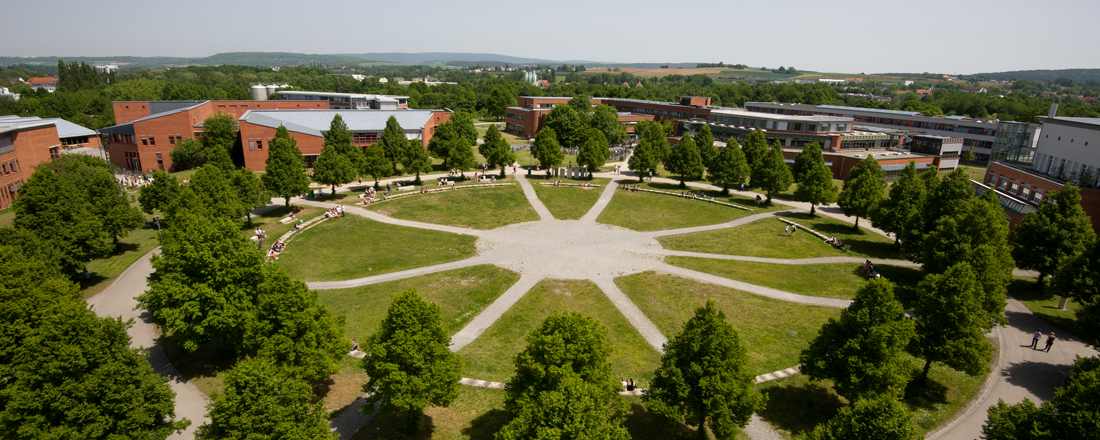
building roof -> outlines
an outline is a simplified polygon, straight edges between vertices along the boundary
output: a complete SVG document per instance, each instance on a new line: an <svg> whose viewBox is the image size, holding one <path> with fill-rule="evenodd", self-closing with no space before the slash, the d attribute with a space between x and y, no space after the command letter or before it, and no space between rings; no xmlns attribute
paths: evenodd
<svg viewBox="0 0 1100 440"><path fill-rule="evenodd" d="M1068 123L1088 125L1100 127L1100 118L1080 117L1042 117L1044 118L1039 118L1045 122L1064 122Z"/></svg>
<svg viewBox="0 0 1100 440"><path fill-rule="evenodd" d="M58 82L58 78L50 76L45 76L43 77L30 77L27 82L32 86L43 85L56 85Z"/></svg>
<svg viewBox="0 0 1100 440"><path fill-rule="evenodd" d="M96 135L95 131L63 119L59 118L51 118L25 117L13 115L0 116L0 133L44 126L53 125L57 128L59 138L64 138L90 136Z"/></svg>
<svg viewBox="0 0 1100 440"><path fill-rule="evenodd" d="M303 91L293 90L279 90L275 92L280 95L299 96L314 96L337 97L344 97L354 99L358 99L375 100L383 102L395 102L401 99L408 99L408 96L394 95L366 94L333 92Z"/></svg>
<svg viewBox="0 0 1100 440"><path fill-rule="evenodd" d="M274 128L284 126L290 131L319 136L328 130L333 119L336 115L340 115L351 131L380 131L384 129L388 120L392 115L406 131L416 131L421 129L425 126L432 115L433 111L429 110L250 110L243 114L239 120L254 124Z"/></svg>
<svg viewBox="0 0 1100 440"><path fill-rule="evenodd" d="M149 115L124 123L100 129L100 132L108 131L117 128L131 126L135 123L178 113L190 110L210 102L208 99L204 101L171 101L170 104L180 104L180 106L164 111L149 114ZM150 103L151 109L156 101Z"/></svg>
<svg viewBox="0 0 1100 440"><path fill-rule="evenodd" d="M725 108L711 109L711 114L719 114L749 117L751 118L764 119L815 122L852 122L854 119L850 117L822 115L812 115L808 116L802 115L788 115L762 112L758 112L741 109Z"/></svg>

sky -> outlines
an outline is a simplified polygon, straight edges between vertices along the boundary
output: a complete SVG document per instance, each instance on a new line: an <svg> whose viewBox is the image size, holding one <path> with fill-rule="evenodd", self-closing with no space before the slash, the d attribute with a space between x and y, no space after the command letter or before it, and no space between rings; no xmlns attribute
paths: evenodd
<svg viewBox="0 0 1100 440"><path fill-rule="evenodd" d="M10 2L3 7L4 23L0 28L0 56L202 56L231 51L279 51L317 53L408 52L484 52L556 60L587 60L609 62L721 62L773 67L794 66L801 70L855 73L910 72L970 73L1025 69L1100 68L1100 35L1096 21L1100 16L1100 0L924 0L694 0L690 1L618 0L362 0L314 1L292 0L39 0Z"/></svg>

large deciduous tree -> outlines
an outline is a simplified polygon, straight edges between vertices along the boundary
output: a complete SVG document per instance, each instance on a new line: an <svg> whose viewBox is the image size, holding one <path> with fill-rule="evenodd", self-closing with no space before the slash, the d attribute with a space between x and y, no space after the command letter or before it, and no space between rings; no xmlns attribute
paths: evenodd
<svg viewBox="0 0 1100 440"><path fill-rule="evenodd" d="M161 170L155 170L151 176L151 182L147 185L141 188L139 194L139 203L143 211L148 214L152 214L155 212L160 212L164 213L172 201L177 197L180 190L180 185L177 179L173 175Z"/></svg>
<svg viewBox="0 0 1100 440"><path fill-rule="evenodd" d="M839 319L830 319L822 328L819 334L801 354L801 372L816 380L831 379L839 393L852 401L864 397L883 394L900 397L910 376L908 360L904 357L905 351L914 334L914 322L906 316L904 307L894 296L892 283L884 279L875 279L858 291L852 304L842 312Z"/></svg>
<svg viewBox="0 0 1100 440"><path fill-rule="evenodd" d="M309 189L309 179L301 153L295 141L284 126L280 125L276 132L276 136L269 143L268 156L262 180L264 187L274 194L283 198L285 206L289 208L291 198L307 193Z"/></svg>
<svg viewBox="0 0 1100 440"><path fill-rule="evenodd" d="M237 220L244 216L246 209L240 198L232 180L232 171L228 171L211 164L201 166L192 176L188 187L200 201L204 208L211 214L230 220Z"/></svg>
<svg viewBox="0 0 1100 440"><path fill-rule="evenodd" d="M765 158L769 156L770 150L767 140L763 132L759 130L753 130L746 135L743 146L743 151L750 168L751 175L750 181L750 185L754 187L763 187L764 170Z"/></svg>
<svg viewBox="0 0 1100 440"><path fill-rule="evenodd" d="M57 250L65 273L72 276L84 271L86 262L108 256L114 251L119 239L131 230L142 224L141 212L130 204L127 196L115 179L107 163L102 160L80 155L67 155L39 166L20 190L20 196L14 202L14 226L41 238L43 242Z"/></svg>
<svg viewBox="0 0 1100 440"><path fill-rule="evenodd" d="M880 396L872 398L859 400L852 405L841 409L838 414L809 434L809 440L843 440L854 439L877 440L915 440L921 437L913 425L909 412L903 404L891 396Z"/></svg>
<svg viewBox="0 0 1100 440"><path fill-rule="evenodd" d="M660 367L656 370L651 388L646 393L644 399L650 409L673 420L696 425L700 438L705 438L708 427L718 439L732 439L738 428L745 425L754 411L762 406L763 401L754 387L754 376L747 368L747 354L736 333L712 301L708 301L704 307L697 309L693 317L685 323L683 330L666 344Z"/></svg>
<svg viewBox="0 0 1100 440"><path fill-rule="evenodd" d="M231 174L230 178L230 182L237 196L249 224L251 225L252 221L252 211L257 208L264 207L270 203L271 195L263 185L262 181L256 174L249 170L245 169L238 169Z"/></svg>
<svg viewBox="0 0 1100 440"><path fill-rule="evenodd" d="M1001 402L989 409L988 418L983 428L983 438L987 440L1032 440L1095 439L1100 431L1100 380L1100 357L1077 358L1070 371L1066 382L1055 391L1054 397L1038 406L1026 399L1020 403L1011 405Z"/></svg>
<svg viewBox="0 0 1100 440"><path fill-rule="evenodd" d="M375 187L378 188L380 178L389 175L392 171L394 166L386 156L384 150L376 145L364 149L363 158L359 174L363 176L369 176L375 180ZM402 155L403 160L405 155Z"/></svg>
<svg viewBox="0 0 1100 440"><path fill-rule="evenodd" d="M919 379L926 380L933 362L939 362L970 375L977 375L985 369L992 352L991 345L984 335L990 324L981 302L983 296L982 287L970 265L964 262L958 262L942 274L930 274L917 286L917 298L913 305L912 313L916 322L916 336L910 345L910 351L926 360Z"/></svg>
<svg viewBox="0 0 1100 440"><path fill-rule="evenodd" d="M703 123L698 132L695 133L694 138L696 144L700 152L704 165L709 166L710 162L717 156L718 150L714 144L714 138L709 125Z"/></svg>
<svg viewBox="0 0 1100 440"><path fill-rule="evenodd" d="M689 179L694 180L701 178L705 170L701 156L693 138L685 135L681 140L679 144L673 147L671 153L665 160L665 167L674 174L679 176L681 188L687 187L685 181Z"/></svg>
<svg viewBox="0 0 1100 440"><path fill-rule="evenodd" d="M870 155L852 168L841 192L838 198L838 204L845 214L857 218L853 228L858 230L860 218L869 218L882 202L885 196L886 183L884 174L876 159Z"/></svg>
<svg viewBox="0 0 1100 440"><path fill-rule="evenodd" d="M628 165L638 176L640 183L645 177L655 175L657 171L658 164L663 160L665 147L668 142L662 126L656 122L648 121L642 121L635 127L639 137L639 141L628 161Z"/></svg>
<svg viewBox="0 0 1100 440"><path fill-rule="evenodd" d="M573 106L567 105L563 106L559 105L552 110L546 117L543 122L545 127L553 129L553 133L555 134L560 145L567 148L579 148L583 143L587 126L584 116Z"/></svg>
<svg viewBox="0 0 1100 440"><path fill-rule="evenodd" d="M738 186L747 182L750 176L751 172L741 147L732 137L727 145L718 152L708 164L708 179L711 183L721 187L723 194L728 194L731 187Z"/></svg>
<svg viewBox="0 0 1100 440"><path fill-rule="evenodd" d="M539 163L540 167L547 169L548 173L554 168L561 164L564 158L560 144L557 139L557 135L553 128L548 127L544 127L538 133L532 146L532 154Z"/></svg>
<svg viewBox="0 0 1100 440"><path fill-rule="evenodd" d="M313 401L313 392L308 383L286 373L268 359L243 360L225 375L225 392L215 397L209 408L209 423L198 428L197 438L204 440L244 440L260 438L285 439L333 440L337 438L336 434L330 431L327 417L320 403Z"/></svg>
<svg viewBox="0 0 1100 440"><path fill-rule="evenodd" d="M326 145L314 163L313 178L317 182L331 186L332 195L336 193L336 186L350 182L356 178L357 171L352 161L346 156L342 154L332 145Z"/></svg>
<svg viewBox="0 0 1100 440"><path fill-rule="evenodd" d="M810 215L815 215L816 205L832 203L837 198L837 191L832 178L832 173L829 167L825 164L820 145L816 143L810 143L804 147L795 160L795 180L798 184L795 195L799 200L810 203L811 207Z"/></svg>
<svg viewBox="0 0 1100 440"><path fill-rule="evenodd" d="M550 438L588 438L625 439L629 436L620 424L622 417L622 405L616 393L620 387L611 374L605 330L595 321L574 313L549 316L527 339L528 346L515 357L515 374L507 383L505 408L511 417L498 434L500 439Z"/></svg>
<svg viewBox="0 0 1100 440"><path fill-rule="evenodd" d="M206 164L211 164L228 171L235 167L231 156L239 137L236 119L226 113L218 113L204 120L203 124L202 147L197 162L192 166L200 166Z"/></svg>
<svg viewBox="0 0 1100 440"><path fill-rule="evenodd" d="M899 244L903 237L913 237L920 233L923 223L923 208L927 194L925 185L918 175L914 163L909 163L903 170L899 178L894 182L889 191L889 197L881 202L878 209L872 213L873 226L894 234L895 242Z"/></svg>
<svg viewBox="0 0 1100 440"><path fill-rule="evenodd" d="M589 129L584 142L580 148L577 157L577 164L586 167L590 178L594 173L598 171L609 158L610 154L609 144L604 135L600 130L594 129Z"/></svg>
<svg viewBox="0 0 1100 440"><path fill-rule="evenodd" d="M1083 305L1083 309L1077 312L1077 324L1080 329L1077 333L1095 345L1100 343L1100 241L1097 241L1076 257L1069 261L1060 269L1055 278L1054 283L1055 290L1065 298L1072 298Z"/></svg>
<svg viewBox="0 0 1100 440"><path fill-rule="evenodd" d="M767 203L770 203L775 195L787 190L793 182L792 172L785 162L780 146L776 144L768 150L766 150L763 157L759 159L758 167L753 169L754 186L758 186L765 191L767 198Z"/></svg>
<svg viewBox="0 0 1100 440"><path fill-rule="evenodd" d="M419 139L409 139L406 144L406 149L402 157L402 167L407 172L413 172L415 176L414 182L418 185L422 182L420 176L422 172L428 172L432 170L432 163L427 151Z"/></svg>
<svg viewBox="0 0 1100 440"><path fill-rule="evenodd" d="M378 331L371 336L365 347L366 356L362 365L369 378L365 388L370 400L378 403L387 410L394 411L405 417L410 432L416 425L425 406L447 406L457 397L459 374L458 357L448 349L450 338L443 329L438 307L420 298L415 292L409 291L398 295L392 303Z"/></svg>
<svg viewBox="0 0 1100 440"><path fill-rule="evenodd" d="M402 127L394 116L390 116L387 120L381 139L378 144L371 147L380 147L383 153L385 158L391 166L391 174L397 174L396 166L402 162L403 156L407 149L407 138Z"/></svg>
<svg viewBox="0 0 1100 440"><path fill-rule="evenodd" d="M490 167L500 167L500 177L505 177L507 166L512 164L515 160L515 155L509 143L504 139L496 125L490 125L486 132L482 143L479 147L479 151L486 160Z"/></svg>
<svg viewBox="0 0 1100 440"><path fill-rule="evenodd" d="M1014 258L1021 268L1038 270L1040 285L1047 275L1055 273L1061 266L1084 251L1096 238L1089 218L1082 208L1080 190L1071 184L1062 189L1046 196L1041 203L1037 211L1027 214L1013 232L1012 237Z"/></svg>
<svg viewBox="0 0 1100 440"><path fill-rule="evenodd" d="M626 129L619 123L617 111L612 107L605 105L599 105L594 108L590 123L591 127L601 132L606 139L609 145L620 145L626 142Z"/></svg>

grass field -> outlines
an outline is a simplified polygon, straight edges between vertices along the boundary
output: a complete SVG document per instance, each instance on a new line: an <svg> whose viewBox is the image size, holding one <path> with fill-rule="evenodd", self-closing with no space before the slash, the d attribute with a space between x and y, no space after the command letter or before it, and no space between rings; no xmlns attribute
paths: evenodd
<svg viewBox="0 0 1100 440"><path fill-rule="evenodd" d="M832 417L846 402L836 394L829 381L814 382L802 374L785 379L766 383L759 388L767 398L767 407L759 414L789 438L806 433ZM904 401L910 410L915 427L922 433L928 433L951 419L969 403L979 391L985 376L972 377L935 363L930 372L930 384L922 385L911 383L907 389ZM911 368L918 370L924 363L920 360L909 356Z"/></svg>
<svg viewBox="0 0 1100 440"><path fill-rule="evenodd" d="M965 172L970 179L982 182L986 173L987 167L983 166L967 165L960 164L959 167L961 169Z"/></svg>
<svg viewBox="0 0 1100 440"><path fill-rule="evenodd" d="M755 374L761 374L797 365L800 352L818 333L821 326L829 318L839 316L840 310L796 304L763 297L735 290L667 275L647 272L615 279L617 284L669 339L680 332L684 323L694 314L695 309L704 305L707 300L713 300L725 314L728 321L737 331L743 345L747 349L749 370Z"/></svg>
<svg viewBox="0 0 1100 440"><path fill-rule="evenodd" d="M850 299L855 296L856 292L867 283L867 279L858 273L861 264L853 264L782 265L763 263L684 257L666 257L666 261L674 265L741 281L805 295ZM877 270L886 278L897 284L912 285L919 282L922 274L919 270L881 265L877 265Z"/></svg>
<svg viewBox="0 0 1100 440"><path fill-rule="evenodd" d="M604 179L597 179L591 182L595 185L601 185L588 188L565 186L558 187L542 185L537 181L531 182L538 197L557 220L579 219L591 208L598 199L608 181Z"/></svg>
<svg viewBox="0 0 1100 440"><path fill-rule="evenodd" d="M525 348L527 335L541 325L545 319L555 313L570 312L580 313L597 321L607 329L613 375L625 378L648 379L659 362L659 355L645 341L617 310L596 285L589 281L573 280L544 280L533 288L475 341L458 352L462 360L463 376L496 381L505 381L512 376L515 355Z"/></svg>
<svg viewBox="0 0 1100 440"><path fill-rule="evenodd" d="M740 255L775 258L804 258L834 256L867 256L879 258L897 258L898 254L889 238L865 230L855 231L850 226L822 216L812 218L803 214L779 214L789 219L827 235L836 236L851 248L847 252L835 248L810 233L800 230L790 236L784 234L785 223L777 219L762 219L739 227L682 235L663 237L659 239L663 246L670 249L733 255Z"/></svg>
<svg viewBox="0 0 1100 440"><path fill-rule="evenodd" d="M277 263L284 268L294 277L308 281L319 280L339 280L374 275L460 259L475 254L475 237L391 225L350 215L326 221L295 236Z"/></svg>
<svg viewBox="0 0 1100 440"><path fill-rule="evenodd" d="M1008 287L1009 295L1025 304L1031 312L1063 330L1073 333L1077 331L1076 314L1082 307L1078 301L1070 300L1067 304L1066 311L1060 308L1061 297L1053 293L1053 289L1049 287L1042 289L1034 279L1014 279Z"/></svg>
<svg viewBox="0 0 1100 440"><path fill-rule="evenodd" d="M417 196L375 204L368 208L374 211L397 218L433 223L483 229L490 229L509 224L537 220L538 216L527 201L518 185L503 187L465 189Z"/></svg>
<svg viewBox="0 0 1100 440"><path fill-rule="evenodd" d="M106 258L94 260L87 263L87 269L91 277L81 283L83 297L90 297L101 291L111 284L123 271L143 256L158 246L157 230L150 228L140 228L129 232L125 237L121 239L114 255Z"/></svg>
<svg viewBox="0 0 1100 440"><path fill-rule="evenodd" d="M333 315L344 319L346 336L363 344L374 333L385 316L394 295L413 289L423 298L439 306L444 330L449 334L453 334L502 293L519 278L515 273L492 265L481 265L401 280L347 289L317 291L319 301L326 306Z"/></svg>
<svg viewBox="0 0 1100 440"><path fill-rule="evenodd" d="M662 230L721 223L762 211L751 212L726 206L674 196L642 192L632 192L620 188L597 220L600 223L616 225L640 231ZM744 201L734 200L736 204Z"/></svg>
<svg viewBox="0 0 1100 440"><path fill-rule="evenodd" d="M289 210L282 206L277 206L265 211L261 214L254 214L252 217L252 227L246 226L242 228L242 233L247 237L251 237L254 233L255 227L261 227L266 231L268 238L268 242L264 245L269 245L292 228L296 221L284 224L280 223L281 219L287 216ZM301 207L300 211L296 214L296 218L307 221L323 213L324 209L313 207Z"/></svg>

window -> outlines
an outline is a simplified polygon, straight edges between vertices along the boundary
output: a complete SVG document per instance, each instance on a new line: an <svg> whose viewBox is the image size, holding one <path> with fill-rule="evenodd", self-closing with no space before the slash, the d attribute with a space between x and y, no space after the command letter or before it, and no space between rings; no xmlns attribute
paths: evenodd
<svg viewBox="0 0 1100 440"><path fill-rule="evenodd" d="M53 147L49 148L49 154L51 159L56 159L60 157L60 152L58 147Z"/></svg>
<svg viewBox="0 0 1100 440"><path fill-rule="evenodd" d="M149 139L149 145L156 145L155 137L150 136Z"/></svg>
<svg viewBox="0 0 1100 440"><path fill-rule="evenodd" d="M248 140L248 147L249 151L254 151L263 149L263 141L264 140L260 139L253 138Z"/></svg>
<svg viewBox="0 0 1100 440"><path fill-rule="evenodd" d="M141 144L144 145L148 145L148 139L143 137L142 139L141 137Z"/></svg>

